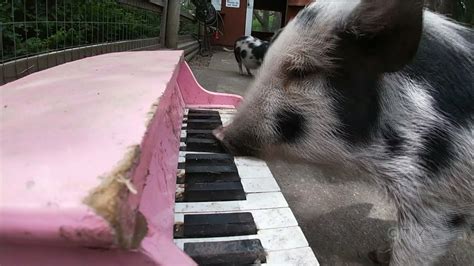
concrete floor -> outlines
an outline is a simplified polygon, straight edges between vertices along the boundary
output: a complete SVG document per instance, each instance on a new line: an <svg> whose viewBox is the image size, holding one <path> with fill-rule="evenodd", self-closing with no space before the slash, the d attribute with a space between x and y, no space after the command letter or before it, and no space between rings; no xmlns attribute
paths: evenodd
<svg viewBox="0 0 474 266"><path fill-rule="evenodd" d="M307 165L298 165L281 162L269 162L269 165L317 258L322 265L372 265L367 256L368 252L389 243L391 230L395 224L395 213L394 208L376 189L375 185L362 181L361 177L338 175L331 173L325 173L321 170ZM206 59L198 57L191 63L191 67L200 84L208 90L233 93L243 95L252 81L252 77L239 75L237 64L231 52L215 52L210 61L209 66L202 66ZM466 241L458 241L446 256L441 259L438 265L474 265L474 237L466 237Z"/></svg>

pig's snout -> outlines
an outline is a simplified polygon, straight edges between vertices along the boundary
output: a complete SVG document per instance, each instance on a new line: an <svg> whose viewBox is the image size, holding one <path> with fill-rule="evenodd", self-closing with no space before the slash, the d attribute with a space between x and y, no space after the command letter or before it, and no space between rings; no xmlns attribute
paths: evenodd
<svg viewBox="0 0 474 266"><path fill-rule="evenodd" d="M251 136L230 130L221 126L213 130L213 134L216 139L220 141L221 145L230 153L236 156L254 156L254 157L258 156L258 150L254 140Z"/></svg>

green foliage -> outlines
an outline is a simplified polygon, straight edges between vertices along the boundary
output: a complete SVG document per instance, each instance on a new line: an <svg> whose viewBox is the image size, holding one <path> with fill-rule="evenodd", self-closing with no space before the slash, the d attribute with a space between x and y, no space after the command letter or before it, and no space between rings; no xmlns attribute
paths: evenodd
<svg viewBox="0 0 474 266"><path fill-rule="evenodd" d="M193 13L195 11L195 7L191 0L181 0L181 11L187 13Z"/></svg>
<svg viewBox="0 0 474 266"><path fill-rule="evenodd" d="M426 0L425 5L430 9L434 11L439 13L444 14L468 26L474 26L474 0Z"/></svg>
<svg viewBox="0 0 474 266"><path fill-rule="evenodd" d="M160 15L149 11L118 4L117 1L111 0L13 0L13 1L0 1L0 30L3 41L3 61L9 60L27 55L67 48L100 43L154 37L158 37L160 29Z"/></svg>
<svg viewBox="0 0 474 266"><path fill-rule="evenodd" d="M196 21L192 21L187 18L181 16L180 20L179 31L179 35L197 34L198 30L198 23ZM189 0L181 0L181 13L190 14L194 14L195 12L195 7L193 3Z"/></svg>
<svg viewBox="0 0 474 266"><path fill-rule="evenodd" d="M180 24L179 27L179 35L181 35L196 34L198 31L198 25L196 22L192 21L188 20L190 19L181 18Z"/></svg>
<svg viewBox="0 0 474 266"><path fill-rule="evenodd" d="M252 30L254 31L265 32L274 32L280 28L281 26L281 15L283 15L279 12L272 11L258 10L254 10L252 24Z"/></svg>

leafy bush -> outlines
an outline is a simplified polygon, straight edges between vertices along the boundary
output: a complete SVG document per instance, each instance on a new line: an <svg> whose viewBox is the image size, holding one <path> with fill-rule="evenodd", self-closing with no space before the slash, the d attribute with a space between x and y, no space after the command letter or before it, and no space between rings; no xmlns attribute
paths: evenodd
<svg viewBox="0 0 474 266"><path fill-rule="evenodd" d="M155 37L159 37L160 27L160 15L154 12L122 5L113 0L15 0L13 1L0 1L0 30L3 41L2 62L31 54L41 53L58 49L99 43Z"/></svg>

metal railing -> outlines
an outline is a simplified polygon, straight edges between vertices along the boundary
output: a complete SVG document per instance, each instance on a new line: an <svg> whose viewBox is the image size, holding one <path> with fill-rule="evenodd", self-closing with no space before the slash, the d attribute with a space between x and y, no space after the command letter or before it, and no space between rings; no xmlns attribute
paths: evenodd
<svg viewBox="0 0 474 266"><path fill-rule="evenodd" d="M159 49L160 21L160 14L155 10L141 8L119 3L113 0L0 0L0 84L7 82L37 71L66 62L89 56L110 52L143 49Z"/></svg>

